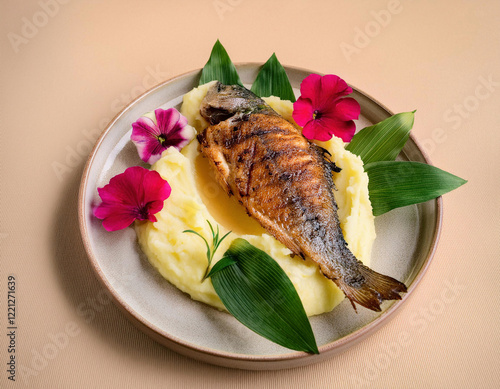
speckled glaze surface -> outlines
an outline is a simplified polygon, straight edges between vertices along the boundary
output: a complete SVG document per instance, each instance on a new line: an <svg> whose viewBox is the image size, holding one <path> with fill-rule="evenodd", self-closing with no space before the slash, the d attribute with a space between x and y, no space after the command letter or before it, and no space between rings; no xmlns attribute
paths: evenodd
<svg viewBox="0 0 500 389"><path fill-rule="evenodd" d="M398 209L376 218L377 238L374 245L371 268L404 281L408 287L408 292L399 302L386 302L381 313L372 312L360 307L357 314L345 300L331 312L310 318L320 351L319 356L291 351L272 343L248 330L228 314L192 300L163 279L151 266L137 245L134 229L130 228L112 233L106 232L99 221L92 216L92 205L99 201L96 188L106 184L113 175L123 172L127 167L142 164L130 139L131 124L142 114L160 107L179 107L184 94L197 85L200 71L198 70L171 79L151 89L125 108L114 118L98 140L89 158L82 177L79 196L79 216L82 238L91 263L99 279L128 318L140 329L159 342L177 352L209 363L241 369L264 370L290 368L318 362L345 350L385 324L412 293L428 267L438 242L442 216L442 202L440 198L417 205ZM353 87L353 96L361 104L361 117L357 124L358 129L385 119L393 113L372 98ZM410 137L401 154L400 159L430 163L414 138ZM252 83L261 64L248 63L237 66L242 81L248 85ZM285 67L295 92L298 95L300 83L311 71L291 67Z"/></svg>

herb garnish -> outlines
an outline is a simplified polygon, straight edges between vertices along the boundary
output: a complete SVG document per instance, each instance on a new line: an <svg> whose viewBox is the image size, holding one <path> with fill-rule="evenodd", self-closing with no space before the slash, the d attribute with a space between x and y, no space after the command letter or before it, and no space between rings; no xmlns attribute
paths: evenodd
<svg viewBox="0 0 500 389"><path fill-rule="evenodd" d="M208 265L202 280L203 282L208 276L208 275L212 260L216 251L221 243L231 232L226 233L222 238L219 238L220 230L219 232L219 227L217 224L216 232L211 223L207 220L209 226L212 234L212 246L210 246L207 240L199 233L193 230L184 230L183 233L191 233L196 235L200 237L204 241L207 248L207 254Z"/></svg>

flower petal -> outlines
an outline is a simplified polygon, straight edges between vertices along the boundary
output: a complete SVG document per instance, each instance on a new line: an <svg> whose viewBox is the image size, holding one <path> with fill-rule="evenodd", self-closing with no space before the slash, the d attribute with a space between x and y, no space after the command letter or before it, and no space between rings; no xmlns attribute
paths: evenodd
<svg viewBox="0 0 500 389"><path fill-rule="evenodd" d="M313 119L314 108L310 99L309 98L305 98L301 96L293 105L293 111L292 116L295 122L300 126L305 126L307 122Z"/></svg>
<svg viewBox="0 0 500 389"><path fill-rule="evenodd" d="M144 161L151 164L156 162L151 159L156 154L160 154L163 150L158 138L161 134L160 128L149 118L143 116L132 124L132 131L131 140L136 145L139 156Z"/></svg>
<svg viewBox="0 0 500 389"><path fill-rule="evenodd" d="M344 98L340 100L337 104L336 108L337 108L338 117L343 120L355 120L359 118L360 112L360 104L353 98L347 97L349 98Z"/></svg>
<svg viewBox="0 0 500 389"><path fill-rule="evenodd" d="M155 216L153 215L162 210L164 205L163 201L162 201L157 200L147 204L148 212L148 219L151 221L157 221Z"/></svg>
<svg viewBox="0 0 500 389"><path fill-rule="evenodd" d="M161 158L161 154L164 149L160 142L157 138L147 140L139 141L132 141L136 146L139 156L143 161L151 165Z"/></svg>
<svg viewBox="0 0 500 389"><path fill-rule="evenodd" d="M149 214L148 215L148 220L151 222L157 222L157 219L155 215L151 213Z"/></svg>
<svg viewBox="0 0 500 389"><path fill-rule="evenodd" d="M303 97L311 100L313 106L316 106L317 102L321 101L321 76L313 73L304 78L300 85L301 97Z"/></svg>
<svg viewBox="0 0 500 389"><path fill-rule="evenodd" d="M336 104L331 107L323 113L323 117L326 117L341 121L347 121L351 120L358 119L360 114L360 105L355 99L351 98L343 98L338 100L337 100Z"/></svg>
<svg viewBox="0 0 500 389"><path fill-rule="evenodd" d="M107 185L101 188L98 188L98 192L104 203L111 203L120 204L126 206L130 206L135 204L136 192L134 185L131 185L131 181L134 182L138 180L134 177L137 172L136 168L145 169L140 167L134 167L132 168L128 168L124 173L114 176Z"/></svg>
<svg viewBox="0 0 500 389"><path fill-rule="evenodd" d="M162 202L170 196L171 192L171 188L167 181L162 178L160 174L156 171L149 171L145 176L143 182L143 186L145 194L144 197L144 203L149 203L157 200Z"/></svg>
<svg viewBox="0 0 500 389"><path fill-rule="evenodd" d="M302 134L308 139L312 140L315 139L315 129L313 121L311 121L304 126L303 127Z"/></svg>
<svg viewBox="0 0 500 389"><path fill-rule="evenodd" d="M162 178L158 172L149 170L139 166L127 168L124 173L117 175L110 180L109 184L102 188L98 188L98 192L103 201L100 205L94 208L94 213L95 217L102 219L104 228L109 231L113 231L127 227L136 219L145 220L156 221L154 214L162 209L164 200L170 195L171 191L170 185Z"/></svg>
<svg viewBox="0 0 500 389"><path fill-rule="evenodd" d="M358 118L360 113L360 107L358 102L352 98L341 98L346 95L352 93L352 88L348 86L346 82L338 76L330 74L331 75L320 76L316 74L311 74L301 82L301 95L294 105L293 117L297 124L303 126L303 135L308 138L323 141L329 140L334 135L341 137L345 141L350 141L355 131L355 125L352 120Z"/></svg>
<svg viewBox="0 0 500 389"><path fill-rule="evenodd" d="M131 207L127 207L116 203L109 203L103 202L94 208L93 212L94 216L100 219L104 219L115 213L124 213L128 212Z"/></svg>
<svg viewBox="0 0 500 389"><path fill-rule="evenodd" d="M134 222L135 218L134 216L128 213L114 213L104 219L102 224L104 228L108 231L116 231L125 228L129 226Z"/></svg>
<svg viewBox="0 0 500 389"><path fill-rule="evenodd" d="M341 97L352 93L352 88L350 88L344 80L337 76L332 74L322 76L321 83L321 100L332 101L336 100Z"/></svg>
<svg viewBox="0 0 500 389"><path fill-rule="evenodd" d="M187 125L187 118L182 115L174 108L166 109L156 109L154 112L156 120L156 124L149 118L143 117L133 124L133 129L131 139L136 146L141 159L147 163L152 164L159 160L163 151L170 147L176 147L179 151L194 138L195 134L194 130Z"/></svg>
<svg viewBox="0 0 500 389"><path fill-rule="evenodd" d="M186 125L182 126L176 125L174 129L170 132L166 141L164 144L165 148L174 147L180 151L183 147L190 143L192 139L194 139L196 132L192 126Z"/></svg>
<svg viewBox="0 0 500 389"><path fill-rule="evenodd" d="M303 129L303 135L307 138L313 140L313 139L321 141L325 141L329 140L333 137L328 129L324 124L323 121L317 120L312 120L306 124Z"/></svg>
<svg viewBox="0 0 500 389"><path fill-rule="evenodd" d="M134 200L135 210L137 211L144 204L144 200L146 193L144 185L145 176L150 172L149 170L139 166L134 166L126 169L124 173L123 173L125 178L128 182L129 191L130 195Z"/></svg>
<svg viewBox="0 0 500 389"><path fill-rule="evenodd" d="M328 132L329 136L326 140L331 139L333 135L334 135L340 138L345 142L350 142L350 141L354 135L356 128L355 123L351 120L349 121L337 120L325 117L320 121L322 127ZM321 140L323 139L315 138Z"/></svg>
<svg viewBox="0 0 500 389"><path fill-rule="evenodd" d="M172 146L180 150L194 138L194 134L190 128L186 128L188 123L187 118L179 113L175 108L173 108L166 110L156 110L155 112L160 129L166 137L166 140L164 144L164 149Z"/></svg>
<svg viewBox="0 0 500 389"><path fill-rule="evenodd" d="M181 115L175 108L171 108L166 110L160 109L155 109L155 114L158 126L162 134L167 135L172 129L179 120Z"/></svg>
<svg viewBox="0 0 500 389"><path fill-rule="evenodd" d="M137 121L132 124L133 132L132 130L131 140L138 140L149 139L157 136L161 134L160 127L155 124L153 120L149 117L141 116Z"/></svg>

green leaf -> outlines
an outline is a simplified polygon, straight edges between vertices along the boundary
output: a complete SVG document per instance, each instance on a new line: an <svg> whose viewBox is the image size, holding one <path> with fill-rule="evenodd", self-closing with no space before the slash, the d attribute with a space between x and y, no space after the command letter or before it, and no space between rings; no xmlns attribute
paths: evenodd
<svg viewBox="0 0 500 389"><path fill-rule="evenodd" d="M440 196L457 188L466 183L468 181L433 166L418 162L388 161L381 161L367 164L365 168L369 178L369 195L373 209L374 216L377 216L396 208L427 201Z"/></svg>
<svg viewBox="0 0 500 389"><path fill-rule="evenodd" d="M228 311L239 321L250 329L267 339L290 349L312 353L319 353L312 329L300 299L292 283L286 274L276 262L263 251L253 246L245 240L238 238L233 241L221 260L215 265L209 275L215 290Z"/></svg>
<svg viewBox="0 0 500 389"><path fill-rule="evenodd" d="M345 149L361 157L365 164L378 161L394 161L406 142L408 138L414 122L414 111L396 114L374 125L365 128L356 133Z"/></svg>
<svg viewBox="0 0 500 389"><path fill-rule="evenodd" d="M277 96L283 100L289 100L293 102L296 101L291 84L285 70L276 57L275 52L273 54L260 70L251 88L252 92L261 97Z"/></svg>
<svg viewBox="0 0 500 389"><path fill-rule="evenodd" d="M226 267L237 263L237 261L232 257L225 254L212 268L208 274L207 277L212 277L212 274L213 275Z"/></svg>
<svg viewBox="0 0 500 389"><path fill-rule="evenodd" d="M237 84L243 86L239 76L235 67L222 44L217 40L213 47L209 60L205 65L202 71L199 85L205 84L211 81L217 80L226 85L233 85Z"/></svg>

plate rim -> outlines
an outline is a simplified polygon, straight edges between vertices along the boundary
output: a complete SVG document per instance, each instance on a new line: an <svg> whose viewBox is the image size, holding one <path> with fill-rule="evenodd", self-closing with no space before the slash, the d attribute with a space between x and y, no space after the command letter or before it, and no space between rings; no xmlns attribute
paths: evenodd
<svg viewBox="0 0 500 389"><path fill-rule="evenodd" d="M428 253L419 270L401 300L396 301L371 322L341 338L319 347L320 354L315 355L297 351L291 351L285 354L267 355L258 355L240 354L212 349L185 341L160 329L137 312L129 305L111 285L99 265L96 257L92 249L88 230L86 224L86 209L85 198L90 170L97 153L107 135L122 115L139 101L169 84L186 77L191 77L202 72L199 68L172 77L154 86L135 98L115 115L99 136L87 160L81 177L78 195L78 216L80 232L84 247L92 268L100 283L109 292L114 303L137 328L161 344L180 354L205 362L226 367L253 370L273 370L303 366L321 361L354 345L379 329L395 316L401 306L407 301L419 284L430 265L436 251L442 227L443 209L442 196L436 197L436 219ZM354 91L375 103L389 115L394 115L391 110L367 93L348 83ZM432 165L427 153L411 133L410 138L422 156L426 164ZM260 68L264 63L256 62L235 63L236 68ZM283 65L286 71L323 74L300 67Z"/></svg>

